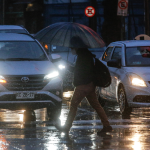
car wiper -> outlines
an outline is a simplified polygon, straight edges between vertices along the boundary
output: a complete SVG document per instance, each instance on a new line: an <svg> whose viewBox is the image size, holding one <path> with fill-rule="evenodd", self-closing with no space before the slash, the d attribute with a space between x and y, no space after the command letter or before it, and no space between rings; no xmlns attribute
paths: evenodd
<svg viewBox="0 0 150 150"><path fill-rule="evenodd" d="M3 60L7 61L5 60L18 61L34 61L35 60L36 61L40 61L44 59L39 59L35 58L37 59L29 58L7 58Z"/></svg>

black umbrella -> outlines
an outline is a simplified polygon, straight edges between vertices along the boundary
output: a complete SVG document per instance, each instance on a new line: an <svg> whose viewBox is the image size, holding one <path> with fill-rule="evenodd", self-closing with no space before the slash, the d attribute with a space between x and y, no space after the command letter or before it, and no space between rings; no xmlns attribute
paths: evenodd
<svg viewBox="0 0 150 150"><path fill-rule="evenodd" d="M68 47L81 48L95 48L104 47L105 45L104 41L101 38L95 31L88 27L84 25L78 23L72 22L59 22L54 24L53 24L46 27L35 34L35 38L42 42L53 45Z"/></svg>

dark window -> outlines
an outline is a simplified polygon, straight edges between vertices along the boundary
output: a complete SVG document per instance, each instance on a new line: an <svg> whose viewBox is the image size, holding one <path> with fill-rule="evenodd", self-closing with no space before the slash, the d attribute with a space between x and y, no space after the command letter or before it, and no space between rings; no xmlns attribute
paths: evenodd
<svg viewBox="0 0 150 150"><path fill-rule="evenodd" d="M111 53L113 49L113 47L108 47L106 51L104 52L102 60L108 62L106 61L110 60Z"/></svg>
<svg viewBox="0 0 150 150"><path fill-rule="evenodd" d="M112 58L110 59L121 59L121 55L122 49L121 47L115 47L114 51L113 52Z"/></svg>

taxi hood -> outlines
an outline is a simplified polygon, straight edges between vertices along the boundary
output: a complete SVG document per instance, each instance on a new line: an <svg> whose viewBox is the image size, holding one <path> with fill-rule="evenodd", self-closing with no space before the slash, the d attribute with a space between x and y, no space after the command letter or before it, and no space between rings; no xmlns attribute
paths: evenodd
<svg viewBox="0 0 150 150"><path fill-rule="evenodd" d="M144 80L146 81L150 81L150 67L125 67L126 72L131 73L133 73L139 76Z"/></svg>

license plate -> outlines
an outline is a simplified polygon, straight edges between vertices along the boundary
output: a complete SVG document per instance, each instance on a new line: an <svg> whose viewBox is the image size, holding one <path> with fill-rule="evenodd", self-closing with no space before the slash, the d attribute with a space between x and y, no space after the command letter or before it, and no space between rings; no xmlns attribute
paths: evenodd
<svg viewBox="0 0 150 150"><path fill-rule="evenodd" d="M28 93L17 93L16 95L16 99L33 99L34 97L34 93L26 92Z"/></svg>

